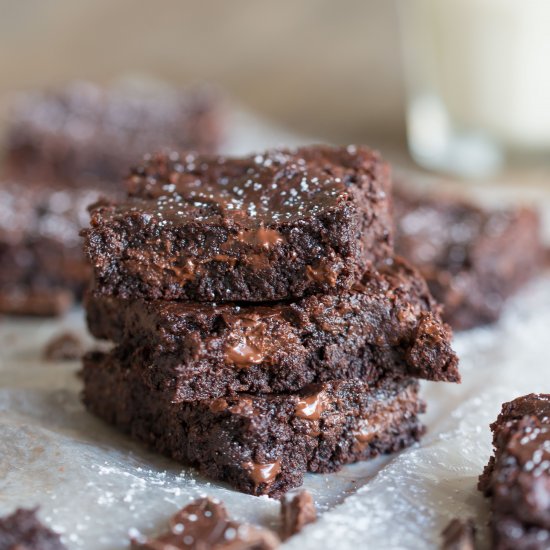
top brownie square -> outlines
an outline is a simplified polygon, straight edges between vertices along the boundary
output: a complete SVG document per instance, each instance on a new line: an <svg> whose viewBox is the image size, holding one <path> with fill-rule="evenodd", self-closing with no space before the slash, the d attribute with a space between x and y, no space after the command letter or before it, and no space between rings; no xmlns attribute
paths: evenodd
<svg viewBox="0 0 550 550"><path fill-rule="evenodd" d="M365 268L392 255L390 180L389 168L376 153L362 147L311 146L292 150L274 150L244 158L229 158L188 154L158 154L146 157L144 165L133 170L127 181L128 198L122 202L102 203L91 210L91 227L84 231L85 250L94 270L97 292L131 298L209 301L267 301L301 297L313 293L333 293L348 288Z"/></svg>

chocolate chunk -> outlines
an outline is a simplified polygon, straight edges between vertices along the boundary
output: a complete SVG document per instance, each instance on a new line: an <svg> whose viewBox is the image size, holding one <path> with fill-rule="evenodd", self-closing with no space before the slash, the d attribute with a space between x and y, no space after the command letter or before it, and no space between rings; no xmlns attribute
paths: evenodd
<svg viewBox="0 0 550 550"><path fill-rule="evenodd" d="M68 361L80 359L84 353L84 345L82 339L77 335L71 332L63 332L50 340L44 350L44 359L51 361Z"/></svg>
<svg viewBox="0 0 550 550"><path fill-rule="evenodd" d="M316 521L317 517L317 513L313 499L310 493L304 490L294 494L290 493L285 494L281 500L282 535L282 539L285 540L298 533L307 525Z"/></svg>
<svg viewBox="0 0 550 550"><path fill-rule="evenodd" d="M442 532L442 550L475 550L475 531L476 533L475 525L472 519L462 519L454 518Z"/></svg>
<svg viewBox="0 0 550 550"><path fill-rule="evenodd" d="M494 546L500 548L550 548L550 395L540 394L530 394L503 405L501 413L496 422L491 425L495 451L479 480L479 488L491 501L491 526L493 534ZM539 541L536 545L533 540Z"/></svg>
<svg viewBox="0 0 550 550"><path fill-rule="evenodd" d="M94 269L97 293L128 298L183 300L218 302L237 301L260 302L294 298L316 293L334 293L350 287L356 277L370 265L392 256L390 180L389 170L378 154L364 148L315 146L289 150L274 150L244 158L231 158L172 153L153 155L128 178L128 199L92 209L91 228L83 232L86 252ZM250 359L257 357L253 349L244 353Z"/></svg>
<svg viewBox="0 0 550 550"><path fill-rule="evenodd" d="M271 550L279 547L279 540L272 532L252 525L242 524L229 519L225 507L219 501L209 498L202 498L186 506L171 518L169 531L153 539L138 535L132 538L132 549L137 550Z"/></svg>
<svg viewBox="0 0 550 550"><path fill-rule="evenodd" d="M36 516L36 509L17 509L15 512L8 516L0 518L0 549L5 550L66 550L66 548L61 542L59 535L42 524Z"/></svg>
<svg viewBox="0 0 550 550"><path fill-rule="evenodd" d="M515 292L539 271L544 259L539 216L530 208L484 209L460 197L438 194L428 196L416 194L399 186L394 190L395 238L396 252L404 257L417 267L425 278L435 298L444 305L444 318L453 328L461 330L496 321L500 315L505 300Z"/></svg>

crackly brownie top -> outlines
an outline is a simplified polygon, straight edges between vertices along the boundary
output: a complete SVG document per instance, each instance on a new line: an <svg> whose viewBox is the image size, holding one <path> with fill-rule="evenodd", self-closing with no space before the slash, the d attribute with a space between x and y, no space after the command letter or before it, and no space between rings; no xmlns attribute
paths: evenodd
<svg viewBox="0 0 550 550"><path fill-rule="evenodd" d="M36 516L36 510L23 509L19 509L10 515L0 519L0 548L10 550L64 550L65 546L61 543L60 536L41 523Z"/></svg>
<svg viewBox="0 0 550 550"><path fill-rule="evenodd" d="M363 188L374 201L384 199L386 189L372 185L387 169L378 154L362 147L337 148L326 146L316 146L287 150L273 150L243 158L228 158L185 153L156 154L146 157L145 164L133 170L127 181L129 199L126 203L98 208L95 223L103 219L114 220L129 213L141 214L141 220L154 221L160 226L185 224L191 222L216 222L221 220L245 227L269 226L310 217L351 201L358 188ZM282 236L266 230L253 236L267 246L277 243Z"/></svg>
<svg viewBox="0 0 550 550"><path fill-rule="evenodd" d="M454 196L441 195L433 197L418 196L401 188L394 193L394 202L396 226L396 249L414 264L420 266L428 264L456 273L468 267L476 258L484 239L492 240L498 238L513 225L521 210L508 209L485 210L464 199Z"/></svg>
<svg viewBox="0 0 550 550"><path fill-rule="evenodd" d="M188 550L217 549L238 550L242 549L269 550L276 548L279 542L276 536L268 530L250 525L237 523L229 518L225 508L220 501L205 497L192 502L173 516L169 523L169 531L153 539L149 539L138 533L132 537L132 548L146 550L172 550L183 549Z"/></svg>

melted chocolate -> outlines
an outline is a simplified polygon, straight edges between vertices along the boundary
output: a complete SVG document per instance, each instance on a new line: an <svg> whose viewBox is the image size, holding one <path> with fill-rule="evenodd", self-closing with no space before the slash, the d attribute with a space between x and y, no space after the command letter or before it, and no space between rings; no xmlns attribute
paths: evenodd
<svg viewBox="0 0 550 550"><path fill-rule="evenodd" d="M238 368L245 368L255 364L261 363L264 357L261 349L257 346L248 342L246 338L242 338L237 344L227 346L225 352L226 362L235 364Z"/></svg>
<svg viewBox="0 0 550 550"><path fill-rule="evenodd" d="M228 326L232 327L234 336L225 348L225 359L227 363L233 364L239 368L246 368L255 364L259 364L269 359L271 354L271 347L269 344L272 340L266 337L266 324L261 316L241 317L228 314L223 316L224 320ZM277 314L270 314L271 317Z"/></svg>
<svg viewBox="0 0 550 550"><path fill-rule="evenodd" d="M295 413L298 417L309 420L319 420L328 403L327 402L327 397L323 390L302 398L297 402Z"/></svg>
<svg viewBox="0 0 550 550"><path fill-rule="evenodd" d="M274 481L281 470L281 462L278 458L274 463L259 464L251 461L247 462L242 465L249 473L250 477L256 486L263 484L269 485Z"/></svg>
<svg viewBox="0 0 550 550"><path fill-rule="evenodd" d="M279 245L285 242L285 239L279 231L262 227L261 227L256 230L250 231L243 231L239 232L237 239L241 241L261 248L268 249L276 245Z"/></svg>

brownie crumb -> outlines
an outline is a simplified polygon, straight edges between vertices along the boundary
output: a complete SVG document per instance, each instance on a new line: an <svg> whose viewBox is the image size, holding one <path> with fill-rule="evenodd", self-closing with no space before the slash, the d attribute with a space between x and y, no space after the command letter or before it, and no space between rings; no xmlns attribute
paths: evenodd
<svg viewBox="0 0 550 550"><path fill-rule="evenodd" d="M279 546L279 539L269 530L246 524L241 524L230 519L224 506L219 500L208 498L201 498L189 504L172 517L169 522L170 530L152 540L140 534L131 534L131 548L135 550L203 550L207 549L218 550L272 550Z"/></svg>
<svg viewBox="0 0 550 550"><path fill-rule="evenodd" d="M43 355L46 360L51 361L70 361L80 359L84 353L84 345L82 339L77 335L68 331L60 334L52 338L45 347Z"/></svg>
<svg viewBox="0 0 550 550"><path fill-rule="evenodd" d="M298 533L307 525L316 521L317 517L317 513L313 499L310 493L304 490L297 493L288 493L281 499L282 535L282 539L285 540Z"/></svg>
<svg viewBox="0 0 550 550"><path fill-rule="evenodd" d="M474 523L472 519L464 519L454 518L442 532L442 550L475 550L475 535L476 531Z"/></svg>
<svg viewBox="0 0 550 550"><path fill-rule="evenodd" d="M530 394L503 404L501 413L492 425L494 453L480 478L478 487L490 500L491 515L490 524L494 548L514 548L545 549L550 548L550 453L550 394Z"/></svg>
<svg viewBox="0 0 550 550"><path fill-rule="evenodd" d="M36 515L36 509L17 509L15 512L8 516L0 518L0 549L5 550L66 550L66 548L61 542L59 535L42 524L38 519Z"/></svg>

